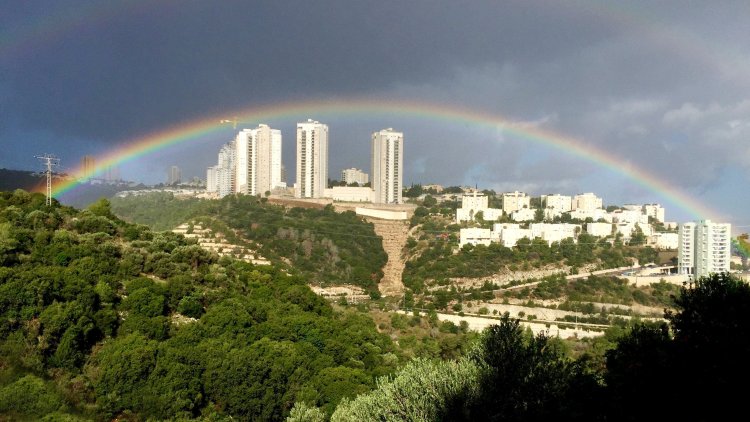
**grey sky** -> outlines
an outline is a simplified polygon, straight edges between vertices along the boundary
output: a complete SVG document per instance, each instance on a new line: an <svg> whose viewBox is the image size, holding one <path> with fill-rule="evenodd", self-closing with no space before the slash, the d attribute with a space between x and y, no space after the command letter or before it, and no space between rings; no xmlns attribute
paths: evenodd
<svg viewBox="0 0 750 422"><path fill-rule="evenodd" d="M735 223L750 224L747 188L750 177L750 5L748 1L502 1L376 1L252 1L0 1L0 167L35 168L34 154L57 153L69 167L75 167L83 154L101 154L132 139L175 124L255 106L286 101L364 97L412 100L476 109L578 139L650 171L688 195L722 212ZM368 133L387 126L406 132L406 182L466 183L499 190L521 188L532 193L596 191L609 203L660 201L668 206L668 219L690 217L662 197L601 166L540 145L502 136L486 127L405 117L391 118L330 117L331 137L330 168L334 179L342 168L357 166L369 170ZM183 168L183 174L203 176L203 169L214 162L217 148L233 136L229 127L225 135L164 151L123 166L123 176L154 182L164 180L166 168L175 163ZM286 168L294 168L294 121L270 121L283 132Z"/></svg>

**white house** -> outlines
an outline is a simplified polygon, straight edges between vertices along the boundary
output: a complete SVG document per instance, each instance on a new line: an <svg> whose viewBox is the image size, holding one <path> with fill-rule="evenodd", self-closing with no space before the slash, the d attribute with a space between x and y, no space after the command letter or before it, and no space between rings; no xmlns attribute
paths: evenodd
<svg viewBox="0 0 750 422"><path fill-rule="evenodd" d="M573 197L572 204L572 210L588 210L601 209L603 205L603 199L598 197L593 193L581 193Z"/></svg>
<svg viewBox="0 0 750 422"><path fill-rule="evenodd" d="M511 213L511 220L521 222L526 221L533 221L535 217L536 211L535 209L527 208L523 208L515 211Z"/></svg>
<svg viewBox="0 0 750 422"><path fill-rule="evenodd" d="M558 194L548 194L541 196L541 203L543 208L547 209L556 210L562 212L569 212L572 208L572 197Z"/></svg>
<svg viewBox="0 0 750 422"><path fill-rule="evenodd" d="M488 197L481 193L475 191L471 194L466 194L462 196L462 206L456 210L456 222L460 223L464 221L474 221L478 213L482 212L482 219L486 221L496 221L503 215L503 211L501 209L489 208L488 203Z"/></svg>
<svg viewBox="0 0 750 422"><path fill-rule="evenodd" d="M644 204L643 207L643 213L648 217L653 217L656 221L664 223L665 217L665 209L659 204Z"/></svg>
<svg viewBox="0 0 750 422"><path fill-rule="evenodd" d="M491 230L482 228L461 228L460 231L460 240L459 247L462 247L467 244L476 245L480 244L484 245L489 246L491 242Z"/></svg>
<svg viewBox="0 0 750 422"><path fill-rule="evenodd" d="M534 223L530 225L530 229L534 238L540 238L544 240L549 244L560 241L567 238L576 238L576 231L580 231L581 226L576 224L562 223L553 224L545 223Z"/></svg>
<svg viewBox="0 0 750 422"><path fill-rule="evenodd" d="M651 238L655 248L663 250L671 250L678 249L679 239L679 233L655 233Z"/></svg>
<svg viewBox="0 0 750 422"><path fill-rule="evenodd" d="M530 229L522 229L516 224L514 228L512 225L508 225L508 227L502 228L499 232L499 240L502 245L509 248L516 246L518 240L524 238L533 239L532 233Z"/></svg>
<svg viewBox="0 0 750 422"><path fill-rule="evenodd" d="M519 210L525 208L530 208L530 198L524 192L514 191L515 192L503 193L502 196L502 208L504 212L509 214L514 211Z"/></svg>
<svg viewBox="0 0 750 422"><path fill-rule="evenodd" d="M572 219L587 220L585 219L590 218L594 221L603 220L610 223L612 222L612 216L603 209L575 209L569 213Z"/></svg>
<svg viewBox="0 0 750 422"><path fill-rule="evenodd" d="M612 224L610 223L592 222L594 223L586 223L586 232L591 235L597 237L606 237L611 235L613 230L612 228Z"/></svg>

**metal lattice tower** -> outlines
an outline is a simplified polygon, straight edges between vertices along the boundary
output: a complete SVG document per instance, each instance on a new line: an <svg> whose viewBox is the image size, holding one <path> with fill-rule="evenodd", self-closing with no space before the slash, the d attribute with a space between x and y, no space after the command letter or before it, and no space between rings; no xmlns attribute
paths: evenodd
<svg viewBox="0 0 750 422"><path fill-rule="evenodd" d="M59 165L60 159L50 154L45 154L41 156L36 156L34 157L42 161L45 166L46 170L46 205L51 207L52 203L52 168Z"/></svg>

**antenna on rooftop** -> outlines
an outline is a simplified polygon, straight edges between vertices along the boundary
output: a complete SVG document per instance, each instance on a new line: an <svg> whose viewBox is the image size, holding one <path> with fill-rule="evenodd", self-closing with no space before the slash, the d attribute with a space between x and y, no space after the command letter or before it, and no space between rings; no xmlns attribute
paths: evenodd
<svg viewBox="0 0 750 422"><path fill-rule="evenodd" d="M34 157L42 161L45 166L46 170L46 205L51 207L52 203L52 168L58 166L60 162L60 159L53 155L49 154L45 154L41 156L36 156Z"/></svg>

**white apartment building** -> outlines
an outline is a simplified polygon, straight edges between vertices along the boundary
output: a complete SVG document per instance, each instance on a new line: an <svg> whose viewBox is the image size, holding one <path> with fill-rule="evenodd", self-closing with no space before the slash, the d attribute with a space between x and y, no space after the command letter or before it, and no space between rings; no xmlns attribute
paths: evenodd
<svg viewBox="0 0 750 422"><path fill-rule="evenodd" d="M636 227L638 227L636 223L630 222L624 222L622 223L614 223L615 233L617 234L621 234L624 240L630 240L635 233Z"/></svg>
<svg viewBox="0 0 750 422"><path fill-rule="evenodd" d="M587 220L585 219L590 218L595 222L602 220L606 222L611 223L613 219L611 215L604 210L605 209L575 209L569 212L571 218L581 220Z"/></svg>
<svg viewBox="0 0 750 422"><path fill-rule="evenodd" d="M264 124L260 124L256 129L242 129L235 138L236 175L235 192L250 195L261 195L281 185L281 156L282 140L280 130L273 129Z"/></svg>
<svg viewBox="0 0 750 422"><path fill-rule="evenodd" d="M523 192L515 191L514 192L502 193L502 209L504 213L510 214L511 212L525 208L530 208L530 197Z"/></svg>
<svg viewBox="0 0 750 422"><path fill-rule="evenodd" d="M462 206L456 210L456 220L458 224L464 221L474 221L478 213L482 211L482 219L486 221L495 221L503 215L502 209L488 208L488 197L482 193L474 191L472 194L464 194L462 197Z"/></svg>
<svg viewBox="0 0 750 422"><path fill-rule="evenodd" d="M297 123L296 140L296 149L297 147L295 198L322 198L327 185L328 171L328 126L308 118L307 122Z"/></svg>
<svg viewBox="0 0 750 422"><path fill-rule="evenodd" d="M606 237L612 235L613 228L611 223L594 222L592 223L586 223L586 232L591 235L597 237Z"/></svg>
<svg viewBox="0 0 750 422"><path fill-rule="evenodd" d="M643 225L648 225L648 216L642 213L640 204L636 209L625 209L615 210L610 213L611 218L614 223L637 223Z"/></svg>
<svg viewBox="0 0 750 422"><path fill-rule="evenodd" d="M369 182L369 178L368 174L359 169L355 168L351 168L342 170L341 176L341 180L345 182L347 185L356 183L361 186L365 185Z"/></svg>
<svg viewBox="0 0 750 422"><path fill-rule="evenodd" d="M679 224L678 235L678 274L686 274L691 275L695 274L695 241L696 223L692 222Z"/></svg>
<svg viewBox="0 0 750 422"><path fill-rule="evenodd" d="M725 223L714 223L710 220L703 220L698 222L681 224L679 230L678 259L678 270L680 274L693 274L695 278L706 276L712 273L728 272L730 268L731 246L731 224Z"/></svg>
<svg viewBox="0 0 750 422"><path fill-rule="evenodd" d="M235 172L235 147L233 141L222 146L218 154L217 166L216 167L217 191L220 198L231 194L234 192Z"/></svg>
<svg viewBox="0 0 750 422"><path fill-rule="evenodd" d="M481 244L487 246L489 246L491 242L491 230L482 228L461 228L460 231L460 239L459 248L462 248L465 244L470 244L475 246Z"/></svg>
<svg viewBox="0 0 750 422"><path fill-rule="evenodd" d="M541 201L542 207L546 210L548 209L557 211L561 213L571 211L572 207L572 197L558 194L548 194L541 196Z"/></svg>
<svg viewBox="0 0 750 422"><path fill-rule="evenodd" d="M403 177L403 133L395 131L391 128L372 133L371 141L372 161L371 173L372 171L372 185L374 192L373 203L379 203L398 204L402 203Z"/></svg>
<svg viewBox="0 0 750 422"><path fill-rule="evenodd" d="M557 224L543 223L532 223L530 226L531 233L533 238L540 238L545 241L550 245L555 242L559 242L564 239L569 238L575 238L577 234L581 230L581 226L576 224L562 223Z"/></svg>
<svg viewBox="0 0 750 422"><path fill-rule="evenodd" d="M718 223L714 223L709 220L703 220L697 224L695 239L696 243L695 250L695 264L696 268L695 273L696 277L706 276L712 273L728 272L730 269L731 247L731 225L727 223L723 224Z"/></svg>
<svg viewBox="0 0 750 422"><path fill-rule="evenodd" d="M510 216L513 221L521 222L528 221L532 221L535 219L536 211L535 209L527 208L522 208L512 212Z"/></svg>
<svg viewBox="0 0 750 422"><path fill-rule="evenodd" d="M574 196L572 202L572 210L588 210L601 209L603 206L603 202L602 198L597 197L594 193L582 193Z"/></svg>
<svg viewBox="0 0 750 422"><path fill-rule="evenodd" d="M167 184L170 185L175 184L179 184L181 181L181 171L179 167L177 166L171 166L168 172L168 177Z"/></svg>
<svg viewBox="0 0 750 422"><path fill-rule="evenodd" d="M531 229L521 229L519 225L506 225L508 226L500 229L498 236L500 242L504 247L511 248L516 246L518 240L525 238L530 239L530 240L534 238Z"/></svg>
<svg viewBox="0 0 750 422"><path fill-rule="evenodd" d="M562 211L552 208L544 208L543 213L544 211L544 219L547 220L553 220L558 217L562 217L563 213Z"/></svg>
<svg viewBox="0 0 750 422"><path fill-rule="evenodd" d="M212 166L207 168L206 175L206 192L211 193L218 192L218 183L217 172L218 166Z"/></svg>
<svg viewBox="0 0 750 422"><path fill-rule="evenodd" d="M648 217L652 217L657 221L663 223L665 222L665 209L659 204L644 204L643 207L643 213Z"/></svg>
<svg viewBox="0 0 750 422"><path fill-rule="evenodd" d="M663 232L653 234L651 238L653 244L656 249L665 250L673 250L678 249L679 241L679 233L669 233Z"/></svg>

